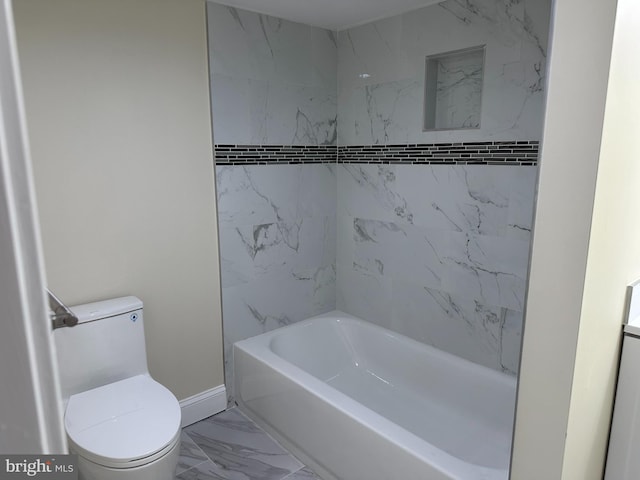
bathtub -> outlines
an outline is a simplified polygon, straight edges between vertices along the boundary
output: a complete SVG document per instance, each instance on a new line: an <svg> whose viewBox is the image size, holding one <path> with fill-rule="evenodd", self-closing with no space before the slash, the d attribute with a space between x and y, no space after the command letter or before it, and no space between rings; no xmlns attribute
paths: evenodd
<svg viewBox="0 0 640 480"><path fill-rule="evenodd" d="M508 475L516 386L514 378L441 351L341 312L336 311L233 344L235 397L240 409L325 480L442 480L447 479L506 480Z"/></svg>

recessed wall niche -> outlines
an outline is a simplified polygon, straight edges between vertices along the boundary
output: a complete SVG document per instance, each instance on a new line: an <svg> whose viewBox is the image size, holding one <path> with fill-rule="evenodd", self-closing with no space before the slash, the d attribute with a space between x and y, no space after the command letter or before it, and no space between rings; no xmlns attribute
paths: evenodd
<svg viewBox="0 0 640 480"><path fill-rule="evenodd" d="M426 57L425 85L424 120L424 130L480 129L485 47L481 46L467 49L454 51Z"/></svg>

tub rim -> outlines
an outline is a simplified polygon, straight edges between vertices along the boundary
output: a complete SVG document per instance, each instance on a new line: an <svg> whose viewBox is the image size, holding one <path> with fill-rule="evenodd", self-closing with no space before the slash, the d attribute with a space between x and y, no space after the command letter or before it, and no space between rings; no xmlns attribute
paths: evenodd
<svg viewBox="0 0 640 480"><path fill-rule="evenodd" d="M233 356L238 348L245 354L266 365L292 382L316 396L353 420L371 429L378 435L441 472L448 475L471 475L467 478L490 479L504 479L508 477L510 458L505 468L490 467L469 462L443 450L373 410L282 357L272 350L271 343L274 337L284 335L291 331L298 330L317 322L328 320L339 323L343 321L352 322L364 327L372 329L397 341L405 341L421 349L425 349L452 362L490 376L496 381L513 388L515 398L517 380L509 375L441 350L357 317L337 310L333 310L250 338L238 341L233 344ZM234 391L235 400L240 400L240 396ZM237 377L234 383L238 389Z"/></svg>

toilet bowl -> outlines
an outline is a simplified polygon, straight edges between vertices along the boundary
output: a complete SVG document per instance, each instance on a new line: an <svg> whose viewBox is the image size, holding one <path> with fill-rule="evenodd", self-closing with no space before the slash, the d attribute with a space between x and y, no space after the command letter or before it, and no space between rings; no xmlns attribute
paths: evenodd
<svg viewBox="0 0 640 480"><path fill-rule="evenodd" d="M54 334L61 376L61 382L65 404L64 421L70 452L78 455L79 476L81 480L173 480L180 452L181 411L178 401L172 393L148 374L147 368L142 319L142 302L133 296L72 307L79 321L77 326L58 329Z"/></svg>

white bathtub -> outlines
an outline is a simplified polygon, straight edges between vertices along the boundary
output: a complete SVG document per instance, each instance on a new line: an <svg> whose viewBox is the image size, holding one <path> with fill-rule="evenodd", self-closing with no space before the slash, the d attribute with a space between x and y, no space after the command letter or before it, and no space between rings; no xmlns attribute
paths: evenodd
<svg viewBox="0 0 640 480"><path fill-rule="evenodd" d="M345 480L438 480L442 479L507 480L515 399L515 379L511 377L451 355L337 311L236 343L234 347L235 397L242 410L323 478Z"/></svg>

